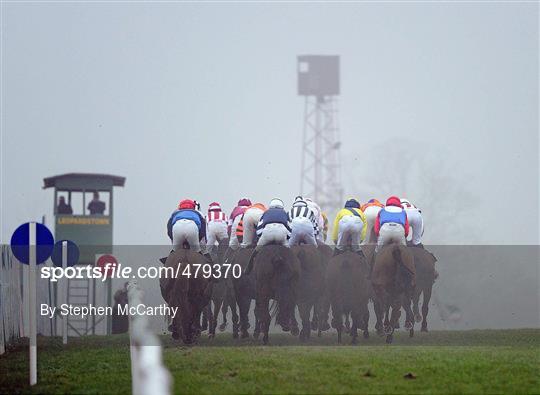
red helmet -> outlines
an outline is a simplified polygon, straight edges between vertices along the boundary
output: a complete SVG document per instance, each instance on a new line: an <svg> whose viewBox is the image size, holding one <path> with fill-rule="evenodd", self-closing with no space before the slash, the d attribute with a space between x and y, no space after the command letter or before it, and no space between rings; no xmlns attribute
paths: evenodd
<svg viewBox="0 0 540 395"><path fill-rule="evenodd" d="M185 199L179 202L178 209L195 209L196 205L195 201L194 201L190 199Z"/></svg>
<svg viewBox="0 0 540 395"><path fill-rule="evenodd" d="M389 206L402 207L401 202L399 197L396 196L392 196L388 198L386 202L386 206Z"/></svg>

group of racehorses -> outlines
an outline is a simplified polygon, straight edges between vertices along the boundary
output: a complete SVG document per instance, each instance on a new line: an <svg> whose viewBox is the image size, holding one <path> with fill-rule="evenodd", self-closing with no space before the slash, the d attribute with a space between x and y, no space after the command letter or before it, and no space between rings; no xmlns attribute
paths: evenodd
<svg viewBox="0 0 540 395"><path fill-rule="evenodd" d="M386 343L392 343L394 330L398 326L402 308L405 313L404 326L413 337L415 321L421 323L421 331L427 331L427 316L432 287L437 275L435 268L436 258L424 248L394 244L386 245L375 255L373 245L362 245L362 253L348 251L335 255L332 248L324 243L318 246L304 245L291 247L268 245L263 247L252 262L252 270L247 270L253 251L252 247L231 250L224 241L213 258L213 264L239 265L242 270L241 276L222 278L207 278L202 275L160 279L161 292L166 302L171 306L180 307L170 326L173 337L191 345L206 328L209 336L214 338L220 310L225 321L227 310L232 310L233 338L249 337L249 313L253 300L255 301L253 335L257 339L261 334L264 345L268 343L270 323L274 315L277 326L306 341L314 330L320 335L332 327L338 332L338 343L342 341L342 332L349 332L353 344L358 342L358 331L362 330L364 338L369 337L368 327L369 317L368 303L373 302L376 319L375 329L378 335L386 337ZM186 265L203 265L207 262L204 256L189 249L179 249L168 256L165 265L174 268L177 273L182 273ZM423 294L421 315L419 309L419 298ZM296 319L296 310L300 318L300 329ZM226 320L220 328L225 329Z"/></svg>

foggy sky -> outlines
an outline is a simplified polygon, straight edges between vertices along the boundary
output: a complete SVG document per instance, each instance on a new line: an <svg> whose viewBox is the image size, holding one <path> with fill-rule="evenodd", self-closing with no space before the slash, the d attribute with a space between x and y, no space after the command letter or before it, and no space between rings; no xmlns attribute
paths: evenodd
<svg viewBox="0 0 540 395"><path fill-rule="evenodd" d="M363 202L379 191L367 189L366 178L376 178L383 160L400 164L400 155L389 157L396 147L422 160L426 168L445 166L445 177L454 180L443 187L411 182L397 190L425 209L427 242L437 243L537 244L539 219L538 58L538 3L393 3L291 4L70 3L3 3L2 8L2 91L1 191L2 243L8 242L12 232L20 223L46 216L52 222L53 190L41 190L43 177L70 172L99 172L127 176L126 188L115 190L115 244L166 244L165 221L180 199L188 197L200 200L204 208L217 199L228 212L242 195L265 202L277 195L289 205L299 189L303 99L296 95L296 56L300 54L341 55L340 121L345 195L358 196ZM460 233L428 230L444 228L429 223L439 206L446 213L451 230L454 222L460 224Z"/></svg>

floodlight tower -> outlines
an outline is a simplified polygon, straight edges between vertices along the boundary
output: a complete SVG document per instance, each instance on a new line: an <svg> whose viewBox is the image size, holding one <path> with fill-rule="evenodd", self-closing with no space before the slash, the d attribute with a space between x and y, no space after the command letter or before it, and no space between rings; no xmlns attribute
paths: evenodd
<svg viewBox="0 0 540 395"><path fill-rule="evenodd" d="M301 194L310 197L319 204L325 212L335 212L343 203L343 192L341 180L341 166L339 129L338 124L338 106L337 97L340 93L339 74L339 56L303 55L297 57L298 83L298 94L305 97L301 178Z"/></svg>

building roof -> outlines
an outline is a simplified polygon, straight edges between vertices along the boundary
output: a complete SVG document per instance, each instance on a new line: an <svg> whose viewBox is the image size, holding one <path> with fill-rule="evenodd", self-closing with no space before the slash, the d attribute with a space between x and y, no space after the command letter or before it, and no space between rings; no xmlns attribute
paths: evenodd
<svg viewBox="0 0 540 395"><path fill-rule="evenodd" d="M80 185L82 183L87 183L93 187L97 184L103 183L105 185L119 186L123 188L126 178L119 176L107 174L89 173L68 173L49 177L43 179L44 182L43 189L54 187L60 184L64 187L72 183L76 186Z"/></svg>

